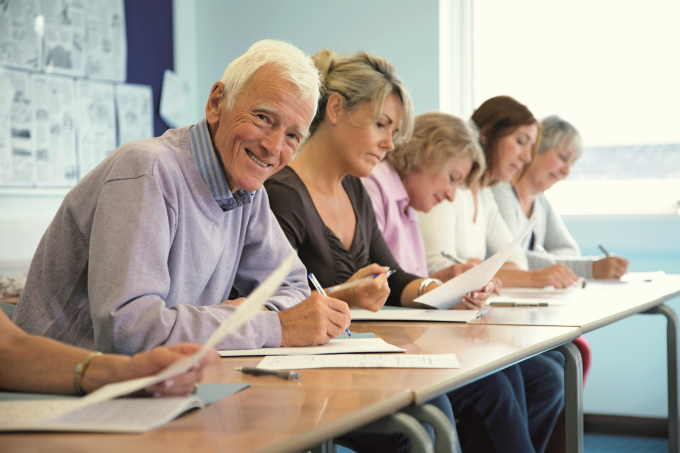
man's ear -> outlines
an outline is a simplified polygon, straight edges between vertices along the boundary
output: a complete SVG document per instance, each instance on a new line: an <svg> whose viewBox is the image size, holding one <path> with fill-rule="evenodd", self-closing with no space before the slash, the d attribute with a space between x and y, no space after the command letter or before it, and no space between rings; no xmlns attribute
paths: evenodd
<svg viewBox="0 0 680 453"><path fill-rule="evenodd" d="M208 124L214 125L219 121L220 105L225 98L224 85L220 80L213 85L206 107L206 117Z"/></svg>

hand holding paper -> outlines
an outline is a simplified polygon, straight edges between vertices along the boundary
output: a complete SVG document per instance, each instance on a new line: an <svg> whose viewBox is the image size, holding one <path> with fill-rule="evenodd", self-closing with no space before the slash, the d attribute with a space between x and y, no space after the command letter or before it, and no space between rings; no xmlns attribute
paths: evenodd
<svg viewBox="0 0 680 453"><path fill-rule="evenodd" d="M230 317L221 324L197 353L175 363L156 375L107 385L81 399L78 408L108 400L140 390L171 378L187 371L204 357L210 350L215 348L225 337L259 313L261 308L281 284L289 272L296 257L294 252L248 297L246 301L238 307Z"/></svg>
<svg viewBox="0 0 680 453"><path fill-rule="evenodd" d="M488 259L461 275L447 282L438 288L423 295L415 299L415 301L429 306L441 309L448 309L461 303L461 298L469 292L478 290L490 282L493 277L498 271L508 258L513 250L518 247L520 242L531 230L536 220L532 218L521 233L511 242L498 252Z"/></svg>

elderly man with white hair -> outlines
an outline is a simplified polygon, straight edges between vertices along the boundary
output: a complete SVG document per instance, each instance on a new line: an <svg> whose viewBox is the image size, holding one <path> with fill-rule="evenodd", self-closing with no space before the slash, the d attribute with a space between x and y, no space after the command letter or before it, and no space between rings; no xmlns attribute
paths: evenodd
<svg viewBox="0 0 680 453"><path fill-rule="evenodd" d="M270 210L267 195L262 187L263 181L286 165L306 136L318 103L321 81L312 60L297 48L284 42L267 40L258 42L228 66L221 81L214 83L206 107L206 118L192 126L166 132L162 137L128 143L117 149L70 190L37 248L14 320L25 331L89 349L131 354L160 345L205 341L215 328L233 313L240 300L227 300L233 287L247 296L293 251ZM232 349L324 344L348 327L350 316L346 303L316 294L311 296L304 267L299 259L279 290L268 301L267 308L218 347Z"/></svg>

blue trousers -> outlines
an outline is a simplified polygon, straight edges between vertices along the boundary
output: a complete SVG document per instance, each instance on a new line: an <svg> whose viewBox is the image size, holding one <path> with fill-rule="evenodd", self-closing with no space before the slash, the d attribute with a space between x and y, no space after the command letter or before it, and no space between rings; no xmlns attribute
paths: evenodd
<svg viewBox="0 0 680 453"><path fill-rule="evenodd" d="M519 452L535 453L543 452L551 434L552 428L563 405L564 371L557 358L543 354L503 370L448 394L457 420L457 428L463 453Z"/></svg>

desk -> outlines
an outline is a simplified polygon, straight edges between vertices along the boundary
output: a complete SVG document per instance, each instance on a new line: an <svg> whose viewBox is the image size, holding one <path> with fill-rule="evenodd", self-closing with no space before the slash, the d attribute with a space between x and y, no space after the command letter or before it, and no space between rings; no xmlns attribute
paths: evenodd
<svg viewBox="0 0 680 453"><path fill-rule="evenodd" d="M669 275L658 281L643 283L622 283L589 281L585 289L576 289L566 292L551 294L521 293L512 293L513 296L532 298L548 301L551 305L546 307L493 308L489 313L471 322L475 324L500 325L515 325L572 326L579 327L586 333L638 313L644 312L663 304L663 302L680 294L680 275Z"/></svg>
<svg viewBox="0 0 680 453"><path fill-rule="evenodd" d="M680 327L677 316L672 309L662 304L667 300L680 294L680 275L668 275L652 282L627 283L600 281L590 281L585 289L579 289L550 295L526 293L512 295L519 297L524 297L548 300L551 305L546 307L495 308L472 323L484 325L545 326L572 326L580 328L586 333L638 313L665 315L668 321L667 335L669 432L669 452L680 453L680 417L678 416L680 404L678 385L678 331Z"/></svg>
<svg viewBox="0 0 680 453"><path fill-rule="evenodd" d="M433 323L353 323L351 329L361 332L374 332L389 342L406 348L408 353L433 353L456 352L462 368L449 370L403 369L334 369L300 370L302 377L296 382L246 376L233 371L234 366L255 366L262 358L223 358L217 366L207 369L204 383L229 382L248 382L252 386L203 410L189 413L158 429L141 435L80 434L0 434L0 451L7 453L20 450L69 452L97 450L107 452L165 451L169 450L290 452L306 449L365 425L412 404L419 404L519 361L576 338L580 335L580 329L571 327L525 327L457 325Z"/></svg>

